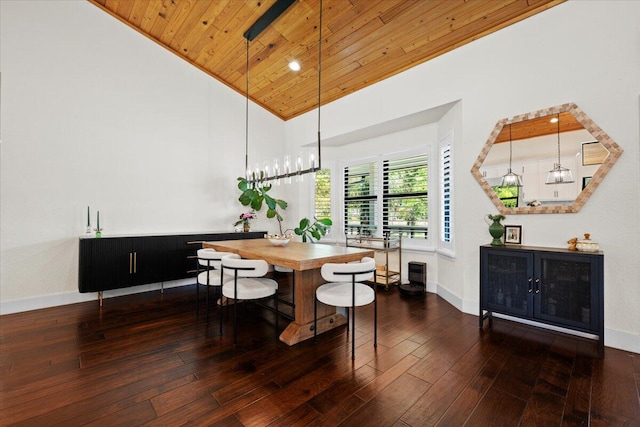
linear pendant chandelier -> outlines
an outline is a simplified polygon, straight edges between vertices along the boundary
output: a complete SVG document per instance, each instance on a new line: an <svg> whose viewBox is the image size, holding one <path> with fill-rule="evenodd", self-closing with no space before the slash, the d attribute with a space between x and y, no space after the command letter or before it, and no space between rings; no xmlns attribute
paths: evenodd
<svg viewBox="0 0 640 427"><path fill-rule="evenodd" d="M318 81L317 104L317 151L310 154L308 160L308 167L304 168L304 159L300 154L295 157L295 164L292 164L292 157L288 155L284 156L282 163L276 158L271 166L265 161L263 168L256 166L252 170L249 165L249 52L250 42L254 39L292 5L297 0L277 0L243 35L246 39L246 94L245 117L245 177L247 181L258 185L273 181L278 185L283 178L285 183L291 183L291 178L295 176L298 182L303 181L303 175L318 172L321 168L321 134L320 130L321 116L321 69L322 51L321 47L322 41L322 0L320 0L318 50Z"/></svg>

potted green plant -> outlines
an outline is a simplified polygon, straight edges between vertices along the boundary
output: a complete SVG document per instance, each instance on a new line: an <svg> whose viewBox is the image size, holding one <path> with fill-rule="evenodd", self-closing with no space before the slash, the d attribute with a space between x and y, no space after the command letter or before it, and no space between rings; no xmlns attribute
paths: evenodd
<svg viewBox="0 0 640 427"><path fill-rule="evenodd" d="M238 199L243 206L249 206L255 211L259 211L265 203L267 207L266 218L274 218L278 221L279 235L269 237L274 238L289 238L293 235L287 232L291 231L302 238L303 242L320 240L325 235L332 224L331 218L316 218L312 221L307 218L302 218L296 228L283 230L282 224L283 218L279 210L286 210L288 205L286 201L274 198L268 194L272 187L271 185L259 184L256 181L250 182L240 176L238 179L238 188L242 193Z"/></svg>

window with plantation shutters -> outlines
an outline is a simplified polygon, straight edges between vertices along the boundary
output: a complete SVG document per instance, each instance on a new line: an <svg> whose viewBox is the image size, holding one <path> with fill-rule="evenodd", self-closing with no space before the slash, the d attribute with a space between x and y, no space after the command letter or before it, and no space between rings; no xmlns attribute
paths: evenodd
<svg viewBox="0 0 640 427"><path fill-rule="evenodd" d="M375 235L377 228L377 167L376 163L365 163L344 168L344 226L346 235L356 234L371 235Z"/></svg>
<svg viewBox="0 0 640 427"><path fill-rule="evenodd" d="M452 229L451 225L452 219L452 173L451 152L451 148L449 144L440 148L440 181L441 189L440 194L441 234L441 241L447 243L451 242L451 237Z"/></svg>
<svg viewBox="0 0 640 427"><path fill-rule="evenodd" d="M314 214L315 218L331 218L331 169L322 169L315 173L315 197Z"/></svg>
<svg viewBox="0 0 640 427"><path fill-rule="evenodd" d="M453 148L454 144L453 131L439 141L439 238L438 249L439 253L455 258L455 244L454 246L455 233L453 209L454 198L454 174L453 167L454 163L453 158Z"/></svg>
<svg viewBox="0 0 640 427"><path fill-rule="evenodd" d="M428 158L426 154L404 158L383 161L382 191L383 209L383 232L395 235L400 235L404 238L412 238L427 239L428 229Z"/></svg>

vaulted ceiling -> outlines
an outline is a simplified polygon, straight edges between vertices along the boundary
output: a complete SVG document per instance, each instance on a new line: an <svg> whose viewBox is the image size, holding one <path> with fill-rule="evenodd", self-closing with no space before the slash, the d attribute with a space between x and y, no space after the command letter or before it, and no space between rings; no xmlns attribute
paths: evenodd
<svg viewBox="0 0 640 427"><path fill-rule="evenodd" d="M566 0L323 0L322 27L321 104L333 101L561 3ZM247 42L243 35L277 0L88 0L100 8L241 94L246 95ZM248 44L249 98L285 121L318 107L318 53L320 0L297 0L257 37ZM293 73L287 65L292 59L301 63L301 70Z"/></svg>

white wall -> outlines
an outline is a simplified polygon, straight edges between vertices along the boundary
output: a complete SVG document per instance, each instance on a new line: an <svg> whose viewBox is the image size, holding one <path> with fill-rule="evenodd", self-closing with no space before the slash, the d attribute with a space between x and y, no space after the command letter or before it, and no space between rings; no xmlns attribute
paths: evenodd
<svg viewBox="0 0 640 427"><path fill-rule="evenodd" d="M29 308L52 303L96 297L77 293L78 236L86 231L86 206L90 204L95 227L95 210L99 209L104 235L200 231L232 231L235 219L243 209L237 201L236 177L244 174L244 98L89 3L77 1L1 1L1 106L1 251L0 298L3 314L19 300L35 299L33 304L20 305ZM284 139L284 123L258 107L251 107L251 120L271 144Z"/></svg>
<svg viewBox="0 0 640 427"><path fill-rule="evenodd" d="M640 2L618 1L569 1L551 9L323 107L323 135L332 137L461 99L462 128L455 136L455 185L456 257L454 261L440 257L437 279L450 284L442 294L459 301L465 312L477 314L479 291L479 246L490 241L483 217L487 213L495 213L495 208L469 172L471 167L497 120L573 101L581 108L625 150L622 156L580 212L575 214L510 216L507 223L523 225L524 244L540 246L565 247L567 239L589 231L605 253L605 344L640 352L640 262L640 246L637 242L640 220L639 119L640 69L640 39L639 34ZM315 116L308 114L287 122L287 140L296 142L300 130L314 126ZM452 279L460 282L459 287L451 285Z"/></svg>
<svg viewBox="0 0 640 427"><path fill-rule="evenodd" d="M100 209L105 233L125 233L228 229L240 210L234 183L244 168L244 99L86 2L1 1L0 5L2 110L0 303L4 306L21 298L52 300L61 294L77 296L77 236L83 232L87 204ZM575 102L626 151L581 211L577 214L511 216L508 223L524 225L524 244L563 247L566 239L589 231L605 252L605 344L640 352L640 262L640 245L636 244L640 220L640 154L639 150L640 40L637 23L640 16L640 1L570 1L323 107L322 137L330 138L459 100L460 125L455 125L456 240L454 261L437 255L430 261L438 266L428 279L442 285L441 292L466 312L478 312L478 246L490 240L482 216L496 210L468 171L498 119L569 102ZM286 140L286 150L314 141L317 115L312 112L285 123L254 107L250 118L264 140L257 152ZM299 202L288 215L296 218L309 201L303 186L276 190L276 195Z"/></svg>

